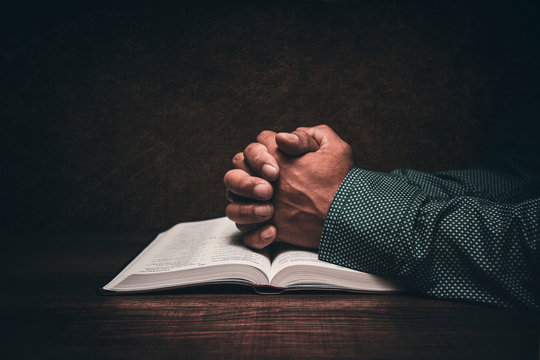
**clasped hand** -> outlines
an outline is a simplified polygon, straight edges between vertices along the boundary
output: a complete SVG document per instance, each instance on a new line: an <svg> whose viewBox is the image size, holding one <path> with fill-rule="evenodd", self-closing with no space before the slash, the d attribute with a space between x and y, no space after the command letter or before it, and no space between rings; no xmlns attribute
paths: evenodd
<svg viewBox="0 0 540 360"><path fill-rule="evenodd" d="M257 141L248 145L243 152L236 154L232 160L234 169L227 172L224 177L227 198L231 202L226 208L226 214L244 234L243 239L245 244L254 248L263 248L275 241L311 248L319 247L324 222L331 203L341 183L354 164L350 146L344 141L326 124L313 127L301 127L291 133L277 133L266 130L257 135Z"/></svg>

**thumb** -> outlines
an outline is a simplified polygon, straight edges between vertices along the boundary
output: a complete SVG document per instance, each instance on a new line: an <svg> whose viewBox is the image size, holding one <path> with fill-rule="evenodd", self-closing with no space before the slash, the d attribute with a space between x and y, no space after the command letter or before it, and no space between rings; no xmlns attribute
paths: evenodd
<svg viewBox="0 0 540 360"><path fill-rule="evenodd" d="M305 154L309 152L314 152L318 150L320 146L314 137L302 130L297 129L291 133L277 133L275 140L278 146L279 150L283 152L288 155L295 156L300 156Z"/></svg>
<svg viewBox="0 0 540 360"><path fill-rule="evenodd" d="M318 143L320 148L333 147L337 145L346 144L336 133L335 131L331 129L328 125L318 125L313 127L301 127L296 130L298 131L302 131L312 138Z"/></svg>

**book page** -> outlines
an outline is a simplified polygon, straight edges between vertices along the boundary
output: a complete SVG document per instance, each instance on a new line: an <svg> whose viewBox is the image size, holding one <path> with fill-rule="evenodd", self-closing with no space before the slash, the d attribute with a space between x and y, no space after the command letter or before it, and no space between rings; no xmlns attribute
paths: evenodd
<svg viewBox="0 0 540 360"><path fill-rule="evenodd" d="M346 289L358 291L389 292L401 291L403 289L401 285L393 281L388 280L372 274L358 271L322 261L318 260L318 255L316 251L306 250L290 246L284 246L276 250L271 269L271 284L278 287L314 288L335 289Z"/></svg>
<svg viewBox="0 0 540 360"><path fill-rule="evenodd" d="M128 276L134 274L150 274L170 272L204 267L216 265L235 264L249 265L258 268L268 277L270 272L270 257L267 251L257 251L247 248L242 242L242 235L233 222L226 218L219 218L198 222L182 223L161 234L110 283L103 288L113 287Z"/></svg>
<svg viewBox="0 0 540 360"><path fill-rule="evenodd" d="M308 265L317 266L323 268L337 269L354 272L354 270L318 260L318 253L314 250L308 250L290 246L283 245L283 247L276 251L274 258L272 262L271 275L270 279L272 279L278 272L287 267L295 265Z"/></svg>

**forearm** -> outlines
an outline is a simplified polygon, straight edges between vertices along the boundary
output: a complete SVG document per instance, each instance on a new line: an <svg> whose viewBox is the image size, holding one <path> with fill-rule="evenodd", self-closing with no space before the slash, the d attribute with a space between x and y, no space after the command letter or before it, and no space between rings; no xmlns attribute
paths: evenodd
<svg viewBox="0 0 540 360"><path fill-rule="evenodd" d="M421 185L399 172L390 174L373 172L355 168L347 176L335 197L327 216L323 231L319 256L321 260L403 281L412 289L426 295L442 298L476 301L502 306L538 308L538 278L533 278L538 272L538 244L540 236L540 206L538 198L514 204L495 203L490 199L465 195L434 196L433 192L425 189L434 187L424 179L420 180ZM449 186L441 181L438 186Z"/></svg>

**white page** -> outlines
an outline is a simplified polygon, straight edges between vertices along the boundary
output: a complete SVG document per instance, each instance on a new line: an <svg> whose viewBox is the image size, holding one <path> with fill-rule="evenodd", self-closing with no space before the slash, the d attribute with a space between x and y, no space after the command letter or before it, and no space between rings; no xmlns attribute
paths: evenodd
<svg viewBox="0 0 540 360"><path fill-rule="evenodd" d="M292 247L285 247L278 252L272 262L271 279L280 271L288 266L297 265L311 265L323 268L338 269L349 272L356 272L355 270L349 269L344 267L319 260L317 252L312 250L304 250Z"/></svg>
<svg viewBox="0 0 540 360"><path fill-rule="evenodd" d="M374 291L379 292L383 291L390 292L400 291L404 289L399 283L385 279L375 275L362 272L340 266L319 260L317 252L310 250L303 250L295 247L285 246L279 249L272 263L271 274L271 282L278 286L295 286L306 287L313 286L318 287L324 284L324 288L342 288L365 291ZM293 270L287 273L285 269L292 266L299 266Z"/></svg>
<svg viewBox="0 0 540 360"><path fill-rule="evenodd" d="M255 251L246 247L242 242L241 233L232 221L224 217L217 219L179 224L167 231L161 234L114 279L103 288L109 289L115 286L131 274L151 274L175 271L215 265L232 264L242 264L254 266L262 270L267 276L270 272L270 262L268 253L264 251Z"/></svg>

